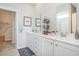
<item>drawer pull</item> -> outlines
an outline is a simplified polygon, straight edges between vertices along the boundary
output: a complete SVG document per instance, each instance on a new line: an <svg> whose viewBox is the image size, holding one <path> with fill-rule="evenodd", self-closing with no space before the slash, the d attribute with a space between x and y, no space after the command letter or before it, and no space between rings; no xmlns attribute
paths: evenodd
<svg viewBox="0 0 79 59"><path fill-rule="evenodd" d="M58 44L54 44L57 46L58 46Z"/></svg>
<svg viewBox="0 0 79 59"><path fill-rule="evenodd" d="M53 44L51 41L51 46Z"/></svg>

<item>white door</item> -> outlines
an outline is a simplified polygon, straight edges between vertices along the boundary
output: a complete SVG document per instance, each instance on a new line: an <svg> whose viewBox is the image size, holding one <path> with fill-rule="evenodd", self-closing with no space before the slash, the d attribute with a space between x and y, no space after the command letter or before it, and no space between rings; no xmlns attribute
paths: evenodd
<svg viewBox="0 0 79 59"><path fill-rule="evenodd" d="M51 39L43 38L42 39L42 56L53 56L53 41Z"/></svg>

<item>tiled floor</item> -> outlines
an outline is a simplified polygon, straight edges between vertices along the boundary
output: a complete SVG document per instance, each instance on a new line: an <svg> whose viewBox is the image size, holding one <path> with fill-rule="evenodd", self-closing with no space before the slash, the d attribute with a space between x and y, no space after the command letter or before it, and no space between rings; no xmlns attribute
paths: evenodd
<svg viewBox="0 0 79 59"><path fill-rule="evenodd" d="M4 42L2 47L2 51L0 51L0 56L19 56L19 52L18 51L14 46L14 45L10 43L12 42Z"/></svg>

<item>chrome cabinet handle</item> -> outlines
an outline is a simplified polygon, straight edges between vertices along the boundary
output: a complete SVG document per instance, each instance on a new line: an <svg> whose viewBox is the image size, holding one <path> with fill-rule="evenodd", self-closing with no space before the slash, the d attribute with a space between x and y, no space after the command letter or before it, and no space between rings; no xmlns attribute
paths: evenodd
<svg viewBox="0 0 79 59"><path fill-rule="evenodd" d="M51 46L53 44L51 41Z"/></svg>
<svg viewBox="0 0 79 59"><path fill-rule="evenodd" d="M57 46L58 46L58 44L54 44Z"/></svg>

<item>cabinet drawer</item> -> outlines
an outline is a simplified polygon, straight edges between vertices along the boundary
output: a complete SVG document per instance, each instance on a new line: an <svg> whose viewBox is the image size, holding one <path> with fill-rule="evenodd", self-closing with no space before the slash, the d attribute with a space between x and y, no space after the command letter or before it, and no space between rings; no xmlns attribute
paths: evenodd
<svg viewBox="0 0 79 59"><path fill-rule="evenodd" d="M75 51L79 51L79 47L69 44L61 42L55 42L55 45L61 47L68 49Z"/></svg>
<svg viewBox="0 0 79 59"><path fill-rule="evenodd" d="M54 55L61 56L75 56L79 55L79 47L69 44L57 41L55 41L54 44Z"/></svg>

